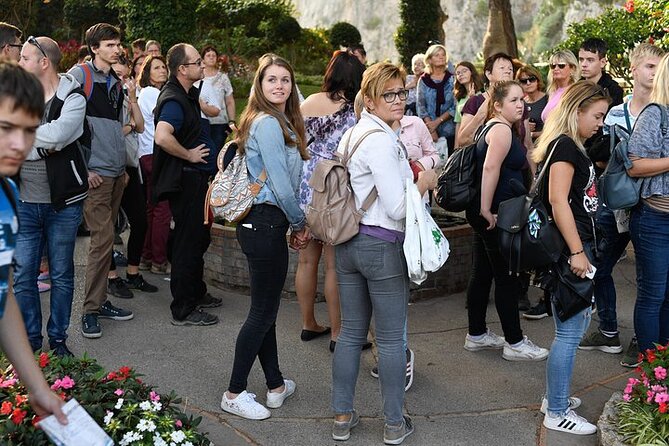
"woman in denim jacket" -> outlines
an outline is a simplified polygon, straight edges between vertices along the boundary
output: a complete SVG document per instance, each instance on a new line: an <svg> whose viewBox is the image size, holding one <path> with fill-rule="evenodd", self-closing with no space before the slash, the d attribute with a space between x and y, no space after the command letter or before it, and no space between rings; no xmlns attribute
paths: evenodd
<svg viewBox="0 0 669 446"><path fill-rule="evenodd" d="M641 189L640 203L632 210L630 221L630 233L635 252L637 271L637 295L634 314L634 325L639 349L642 353L647 349L655 349L655 344L667 345L669 339L669 258L666 253L669 248L669 133L667 129L669 116L669 55L665 55L660 62L654 79L650 105L639 114L628 144L628 152L633 164L628 172L630 176L644 178Z"/></svg>
<svg viewBox="0 0 669 446"><path fill-rule="evenodd" d="M237 338L233 368L229 386L222 398L221 406L224 411L249 419L265 419L271 416L270 410L255 400L255 395L246 392L247 378L257 356L264 371L267 387L267 407L278 409L295 390L295 382L283 378L278 362L276 331L276 319L288 266L288 250L285 237L290 226L292 230L291 246L295 248L305 247L309 237L305 217L298 200L303 160L308 158L304 137L305 133L292 68L284 59L272 54L266 54L260 59L248 105L241 116L238 137L239 150L246 153L249 180L262 185L249 214L237 224L237 238L249 264L251 300L251 308ZM265 171L266 181L258 180Z"/></svg>
<svg viewBox="0 0 669 446"><path fill-rule="evenodd" d="M449 151L453 151L455 136L455 124L453 119L455 115L456 105L454 94L454 76L448 71L448 55L443 45L431 45L425 53L425 72L419 80L417 90L417 114L427 125L435 141L440 137L445 137L448 142Z"/></svg>
<svg viewBox="0 0 669 446"><path fill-rule="evenodd" d="M405 387L406 359L403 336L409 296L409 281L403 249L406 209L405 189L406 179L413 178L406 152L390 125L403 117L407 92L404 85L404 73L397 67L388 63L379 63L367 69L364 73L360 91L365 107L359 122L342 137L338 150L342 154L347 144L351 147L362 141L348 164L352 190L358 208L374 187L378 192L378 197L362 217L359 234L347 242L336 246L336 268L340 297L342 325L333 360L333 378L332 405L335 417L332 435L334 440L348 440L350 431L360 421L353 404L362 346L367 342L366 337L373 312L379 356L379 373L385 421L384 440L385 444L399 444L414 431L411 420L403 414ZM432 169L418 173L417 187L421 195L436 186L436 174Z"/></svg>

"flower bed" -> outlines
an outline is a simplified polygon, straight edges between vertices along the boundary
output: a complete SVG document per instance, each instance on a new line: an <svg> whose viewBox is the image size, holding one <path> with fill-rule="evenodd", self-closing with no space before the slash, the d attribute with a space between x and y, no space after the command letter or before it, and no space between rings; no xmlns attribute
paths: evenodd
<svg viewBox="0 0 669 446"><path fill-rule="evenodd" d="M623 394L623 401L618 404L618 430L625 440L631 444L669 445L669 382L667 378L669 367L669 345L665 346L658 345L655 350L648 350L639 356L644 360L636 370L638 377L629 379Z"/></svg>
<svg viewBox="0 0 669 446"><path fill-rule="evenodd" d="M95 360L86 356L81 358L71 357L60 358L49 353L41 353L38 357L39 364L51 388L65 400L76 398L92 417L118 445L195 446L206 446L211 444L206 435L196 430L201 418L188 416L177 407L181 400L173 394L160 395L142 381L134 370L125 366L116 371L107 373ZM0 437L3 445L50 445L47 435L35 424L40 420L30 406L27 391L4 356L0 355Z"/></svg>

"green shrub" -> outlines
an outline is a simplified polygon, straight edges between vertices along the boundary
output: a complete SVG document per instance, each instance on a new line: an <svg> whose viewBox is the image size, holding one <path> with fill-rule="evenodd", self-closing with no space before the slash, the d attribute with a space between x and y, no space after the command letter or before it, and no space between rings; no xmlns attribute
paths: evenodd
<svg viewBox="0 0 669 446"><path fill-rule="evenodd" d="M345 22L336 22L330 29L328 33L328 39L333 48L337 49L340 47L347 47L361 43L361 35L357 28L352 24Z"/></svg>
<svg viewBox="0 0 669 446"><path fill-rule="evenodd" d="M424 53L428 46L428 41L437 39L443 42L444 34L442 26L445 16L441 8L439 0L400 0L400 15L401 23L394 37L395 46L399 53L401 63L406 67L411 67L411 59L415 53Z"/></svg>

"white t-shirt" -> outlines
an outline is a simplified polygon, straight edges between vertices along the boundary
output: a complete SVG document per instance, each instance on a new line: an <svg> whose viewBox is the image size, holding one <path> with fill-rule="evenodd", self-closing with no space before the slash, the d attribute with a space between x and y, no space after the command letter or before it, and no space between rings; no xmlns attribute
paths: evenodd
<svg viewBox="0 0 669 446"><path fill-rule="evenodd" d="M138 98L138 102L144 121L144 131L138 134L139 145L138 156L140 157L153 154L154 135L155 128L153 111L154 111L160 91L160 90L152 86L147 86L141 90Z"/></svg>
<svg viewBox="0 0 669 446"><path fill-rule="evenodd" d="M227 74L220 72L213 76L206 77L202 80L201 85L200 98L208 104L219 108L221 111L218 116L210 117L202 113L202 117L207 118L211 124L223 124L227 123L229 119L226 107L225 98L233 94L233 89L231 83Z"/></svg>

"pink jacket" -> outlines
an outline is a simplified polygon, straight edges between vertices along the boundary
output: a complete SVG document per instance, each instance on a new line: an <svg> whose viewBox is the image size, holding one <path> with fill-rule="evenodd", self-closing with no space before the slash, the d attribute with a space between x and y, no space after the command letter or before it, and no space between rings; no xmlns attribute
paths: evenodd
<svg viewBox="0 0 669 446"><path fill-rule="evenodd" d="M418 161L426 169L431 169L435 167L440 160L433 141L428 129L424 122L419 117L413 116L404 116L400 121L400 127L399 138L406 148L408 153L408 157L410 161Z"/></svg>

